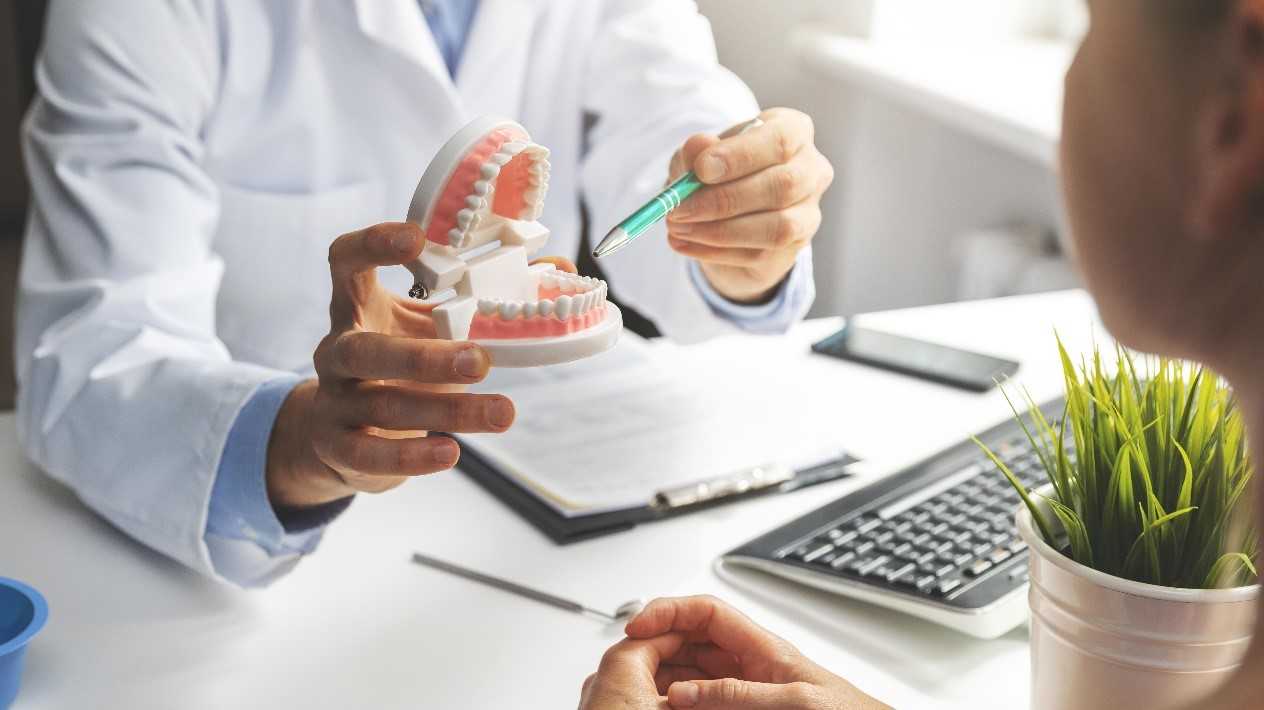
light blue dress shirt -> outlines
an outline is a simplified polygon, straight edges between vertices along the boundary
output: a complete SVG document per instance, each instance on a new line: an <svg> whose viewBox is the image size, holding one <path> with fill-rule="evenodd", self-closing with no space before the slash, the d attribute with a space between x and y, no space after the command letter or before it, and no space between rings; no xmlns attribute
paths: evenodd
<svg viewBox="0 0 1264 710"><path fill-rule="evenodd" d="M315 549L327 524L347 507L349 500L323 506L316 514L280 519L267 498L265 478L268 442L280 407L301 378L297 376L273 380L260 387L244 405L228 435L211 494L205 540L216 571L226 579L245 587L264 586L289 572L302 556ZM769 334L783 332L805 315L815 296L810 250L804 250L775 297L766 304L751 306L735 304L720 296L709 284L696 263L690 266L691 279L713 312L748 332ZM479 5L479 0L418 0L451 76L456 77L462 54Z"/></svg>

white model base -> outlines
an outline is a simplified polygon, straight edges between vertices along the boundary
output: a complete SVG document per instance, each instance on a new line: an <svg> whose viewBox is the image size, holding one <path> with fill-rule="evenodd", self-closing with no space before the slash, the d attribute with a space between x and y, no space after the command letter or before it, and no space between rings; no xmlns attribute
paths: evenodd
<svg viewBox="0 0 1264 710"><path fill-rule="evenodd" d="M617 342L623 327L621 311L613 304L606 302L606 317L598 324L584 330L562 336L541 338L474 340L490 354L493 367L512 368L535 367L567 363L596 355L613 348Z"/></svg>

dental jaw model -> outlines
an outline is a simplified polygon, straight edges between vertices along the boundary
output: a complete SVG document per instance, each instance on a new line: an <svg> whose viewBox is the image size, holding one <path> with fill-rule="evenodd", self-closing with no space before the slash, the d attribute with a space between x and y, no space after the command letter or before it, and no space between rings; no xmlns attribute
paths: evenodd
<svg viewBox="0 0 1264 710"><path fill-rule="evenodd" d="M433 315L438 337L453 340L474 340L488 351L496 367L530 367L563 363L596 355L613 347L623 327L618 308L607 302L608 289L604 281L558 271L550 264L528 265L528 259L546 244L550 231L539 222L549 181L548 149L533 143L525 129L511 121L484 116L468 125L447 142L430 164L416 189L407 219L421 226L428 240L419 258L407 265L416 280L410 295L436 305Z"/></svg>

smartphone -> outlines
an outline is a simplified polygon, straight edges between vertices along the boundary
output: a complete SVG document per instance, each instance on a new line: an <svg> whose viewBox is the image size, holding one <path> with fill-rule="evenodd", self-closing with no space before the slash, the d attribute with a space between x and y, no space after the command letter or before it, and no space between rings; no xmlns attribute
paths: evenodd
<svg viewBox="0 0 1264 710"><path fill-rule="evenodd" d="M1020 363L905 337L857 327L849 327L812 346L815 352L904 374L976 392L985 392L993 388L997 382L1018 373Z"/></svg>

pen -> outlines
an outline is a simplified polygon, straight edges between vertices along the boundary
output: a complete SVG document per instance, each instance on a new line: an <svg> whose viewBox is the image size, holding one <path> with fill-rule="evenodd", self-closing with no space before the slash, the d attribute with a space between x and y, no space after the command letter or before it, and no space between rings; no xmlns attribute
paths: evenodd
<svg viewBox="0 0 1264 710"><path fill-rule="evenodd" d="M674 182L658 195L610 231L593 252L593 257L599 259L614 253L625 247L651 227L662 220L704 185L691 170ZM723 137L736 137L764 124L760 118L755 118L726 133Z"/></svg>

